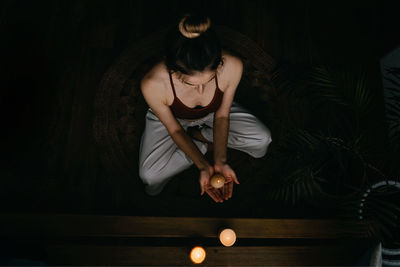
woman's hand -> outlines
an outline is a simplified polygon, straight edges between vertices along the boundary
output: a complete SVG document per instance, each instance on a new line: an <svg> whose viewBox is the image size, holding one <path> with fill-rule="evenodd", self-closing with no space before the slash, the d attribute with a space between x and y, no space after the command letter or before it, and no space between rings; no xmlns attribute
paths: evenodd
<svg viewBox="0 0 400 267"><path fill-rule="evenodd" d="M201 195L203 195L205 191L215 202L223 202L223 197L221 191L211 186L210 181L210 177L214 174L214 170L212 166L208 167L200 170L200 176L199 180L201 189Z"/></svg>
<svg viewBox="0 0 400 267"><path fill-rule="evenodd" d="M220 192L224 199L226 200L232 197L233 187L233 183L239 184L238 180L235 173L229 165L225 163L220 163L222 164L215 164L214 167L215 172L221 173L225 178L225 183L223 187L222 188L222 192Z"/></svg>

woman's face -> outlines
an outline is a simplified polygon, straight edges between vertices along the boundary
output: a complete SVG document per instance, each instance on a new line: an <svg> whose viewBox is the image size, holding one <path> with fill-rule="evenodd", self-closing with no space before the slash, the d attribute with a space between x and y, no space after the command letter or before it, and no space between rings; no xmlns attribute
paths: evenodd
<svg viewBox="0 0 400 267"><path fill-rule="evenodd" d="M186 85L194 87L203 87L208 83L215 78L216 72L211 70L206 70L199 72L195 72L189 75L190 74L181 74L180 76L180 80Z"/></svg>

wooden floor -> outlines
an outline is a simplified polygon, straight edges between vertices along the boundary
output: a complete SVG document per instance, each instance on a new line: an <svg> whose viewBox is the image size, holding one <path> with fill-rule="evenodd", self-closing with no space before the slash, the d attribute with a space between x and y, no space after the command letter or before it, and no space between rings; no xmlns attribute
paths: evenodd
<svg viewBox="0 0 400 267"><path fill-rule="evenodd" d="M93 103L98 86L103 74L125 48L136 41L170 23L183 11L191 8L209 11L216 24L227 26L248 36L279 62L344 64L352 61L377 67L378 59L392 47L391 28L392 8L378 1L360 1L345 3L306 0L296 1L241 1L235 0L207 1L158 1L159 8L154 8L154 1L91 1L87 0L59 1L19 1L5 0L1 5L2 55L2 84L7 86L1 92L2 139L1 150L4 155L0 171L1 181L0 191L2 211L72 212L82 214L112 214L154 216L175 216L290 217L303 216L318 217L320 211L297 207L285 207L278 203L263 203L258 200L257 184L243 183L242 188L235 192L232 200L222 205L218 205L197 195L198 186L195 181L175 182L168 186L165 194L154 198L146 196L138 179L122 180L105 169L98 157L92 129ZM178 192L190 190L192 198L182 197ZM193 171L194 181L197 174Z"/></svg>
<svg viewBox="0 0 400 267"><path fill-rule="evenodd" d="M206 251L206 258L202 265L243 266L333 266L356 266L376 242L371 235L369 224L351 221L294 219L258 219L165 217L109 216L59 214L31 214L14 213L0 215L0 230L1 244L0 263L2 253L8 252L7 258L22 259L40 262L50 265L119 265L142 266L183 266L194 265L189 258L189 251L195 246L202 246ZM218 231L225 228L234 229L237 237L235 244L230 247L224 247L218 239Z"/></svg>

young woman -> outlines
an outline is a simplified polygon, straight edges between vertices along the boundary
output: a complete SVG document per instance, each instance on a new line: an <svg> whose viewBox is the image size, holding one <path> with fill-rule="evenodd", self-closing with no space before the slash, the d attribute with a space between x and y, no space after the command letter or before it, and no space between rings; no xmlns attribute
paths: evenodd
<svg viewBox="0 0 400 267"><path fill-rule="evenodd" d="M215 202L222 202L232 197L233 183L240 184L233 169L227 162L227 147L243 151L256 158L264 156L271 141L270 131L254 116L234 102L235 92L242 76L243 65L240 59L221 50L220 43L208 17L192 15L185 15L176 26L166 35L165 56L163 60L155 65L143 78L141 82L141 89L144 97L149 107L146 117L146 125L141 141L139 163L139 174L142 180L146 185L146 192L150 195L158 195L170 179L176 174L188 168L194 163L199 170L199 181L202 195L206 192ZM222 173L226 180L222 189L215 189L209 184L210 177L215 173ZM207 161L203 154L212 149L214 160L213 164Z"/></svg>

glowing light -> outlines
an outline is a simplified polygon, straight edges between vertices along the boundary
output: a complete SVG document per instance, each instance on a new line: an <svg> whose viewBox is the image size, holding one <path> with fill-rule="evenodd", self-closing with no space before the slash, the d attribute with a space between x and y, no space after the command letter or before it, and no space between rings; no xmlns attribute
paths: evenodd
<svg viewBox="0 0 400 267"><path fill-rule="evenodd" d="M231 246L235 243L236 239L236 235L234 231L231 229L227 228L227 229L222 230L219 235L220 242L225 246Z"/></svg>
<svg viewBox="0 0 400 267"><path fill-rule="evenodd" d="M219 174L216 174L212 176L210 180L210 184L215 188L217 189L223 187L225 182L225 179L223 175Z"/></svg>
<svg viewBox="0 0 400 267"><path fill-rule="evenodd" d="M203 262L206 257L206 254L205 250L201 247L199 246L197 246L193 248L190 253L190 257L193 263L194 263L198 264Z"/></svg>

